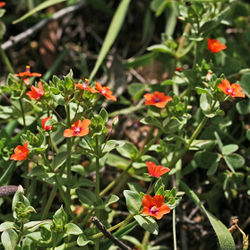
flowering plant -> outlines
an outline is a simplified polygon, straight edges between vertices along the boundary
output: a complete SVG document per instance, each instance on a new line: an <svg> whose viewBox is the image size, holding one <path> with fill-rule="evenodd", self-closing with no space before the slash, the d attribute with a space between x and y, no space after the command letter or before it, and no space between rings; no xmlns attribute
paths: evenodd
<svg viewBox="0 0 250 250"><path fill-rule="evenodd" d="M0 181L1 247L7 249L113 249L117 247L124 249L177 249L189 235L199 234L198 245L208 224L203 221L208 220L216 234L221 249L235 249L235 241L247 249L248 237L235 221L228 231L225 218L242 208L246 212L245 199L241 200L242 204L238 206L238 200L249 192L248 159L249 121L245 118L249 111L249 59L246 55L239 65L239 55L247 54L248 44L242 43L242 51L234 45L240 35L242 42L248 34L243 27L247 19L233 18L243 2L208 3L156 0L146 3L122 0L114 14L106 37L103 41L85 22L80 22L82 15L65 29L60 29L49 39L42 30L40 42L49 45L50 53L46 54L44 47L38 48L43 59L50 58L56 38L65 32L69 36L57 50L64 49L55 61L52 67L30 60L32 67L27 66L24 72L14 72L19 66L15 60L9 60L6 45L0 46L2 59L10 73L1 85L0 112L1 125L0 152ZM152 13L157 17L166 13L166 31L161 37L163 42L146 47L139 48L135 57L119 59L128 52L123 47L121 55L113 48L105 63L105 59L120 30L123 44L129 36L123 32L133 20L132 14L127 24L125 19L129 5L146 10L142 40L152 42L159 41L151 31ZM15 22L23 21L39 10L52 5L56 1L46 1ZM66 8L47 21L53 20L65 12L79 9L86 1L80 1L74 5ZM101 8L108 16L114 12L104 0ZM243 240L232 236L230 232L238 229L243 236ZM86 38L90 43L78 46L78 36ZM234 20L237 32L225 25L229 25L227 18ZM99 56L86 50L96 48L101 44ZM73 33L67 30L81 23L87 26L83 29L79 26ZM10 39L10 43L28 35L30 30L24 34ZM34 52L39 43L30 42ZM230 210L231 203L235 203L238 209ZM91 36L98 39L98 43L94 46ZM97 59L92 71L88 73L93 64L92 59ZM226 210L221 218L221 208ZM195 245L193 249L205 247ZM0 1L0 8L6 6ZM169 234L174 239L168 241ZM232 5L238 8L231 11ZM223 206L218 205L223 199ZM76 34L75 40L70 38ZM154 20L156 26L159 20Z"/></svg>

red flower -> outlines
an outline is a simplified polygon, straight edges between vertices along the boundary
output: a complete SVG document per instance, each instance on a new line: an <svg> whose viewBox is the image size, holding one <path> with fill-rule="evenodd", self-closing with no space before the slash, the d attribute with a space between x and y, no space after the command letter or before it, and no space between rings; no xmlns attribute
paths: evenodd
<svg viewBox="0 0 250 250"><path fill-rule="evenodd" d="M44 94L44 92L43 87L41 82L38 83L38 88L33 86L31 86L31 91L27 92L26 95L28 95L31 99L35 99L33 100L39 101Z"/></svg>
<svg viewBox="0 0 250 250"><path fill-rule="evenodd" d="M117 98L116 97L112 95L112 91L110 91L109 87L104 87L99 83L97 82L95 86L98 91L104 96L108 99L110 100L117 101Z"/></svg>
<svg viewBox="0 0 250 250"><path fill-rule="evenodd" d="M239 84L233 83L231 86L230 83L227 79L222 79L222 83L219 84L218 87L220 89L224 92L224 94L232 96L233 98L236 97L245 97L245 93L241 91L243 90L242 89Z"/></svg>
<svg viewBox="0 0 250 250"><path fill-rule="evenodd" d="M156 91L152 94L148 93L144 95L145 100L146 98L145 105L153 105L159 108L164 108L169 101L173 100L172 97L168 96L165 96L164 93Z"/></svg>
<svg viewBox="0 0 250 250"><path fill-rule="evenodd" d="M150 175L155 177L159 177L166 173L170 171L170 169L166 167L160 165L156 165L154 162L150 161L148 162L146 162L146 163L148 170L148 171Z"/></svg>
<svg viewBox="0 0 250 250"><path fill-rule="evenodd" d="M47 121L53 118L51 117L45 117L47 118L43 118L42 121L42 126L43 130L44 130L48 131L52 129L54 127L52 125L48 125L46 126Z"/></svg>
<svg viewBox="0 0 250 250"><path fill-rule="evenodd" d="M89 119L86 119L82 121L80 120L77 121L71 125L71 128L64 130L64 137L70 137L77 136L81 137L87 135L89 132L89 126L91 122Z"/></svg>
<svg viewBox="0 0 250 250"><path fill-rule="evenodd" d="M182 67L177 67L175 70L180 72L184 70L183 69Z"/></svg>
<svg viewBox="0 0 250 250"><path fill-rule="evenodd" d="M14 150L14 154L11 155L10 159L13 160L17 160L15 161L19 160L22 161L26 159L28 155L29 151L27 146L28 142L26 142L22 145L24 146L18 145Z"/></svg>
<svg viewBox="0 0 250 250"><path fill-rule="evenodd" d="M170 208L166 205L164 205L164 201L165 201L164 197L161 195L157 195L153 197L152 198L149 194L145 194L143 198L143 209L142 213L146 215L152 216L159 220L160 219L165 215L165 214L170 213Z"/></svg>
<svg viewBox="0 0 250 250"><path fill-rule="evenodd" d="M217 40L215 39L211 39L207 38L208 46L208 48L211 52L216 53L220 52L220 51L225 49L227 48L226 45L222 44Z"/></svg>
<svg viewBox="0 0 250 250"><path fill-rule="evenodd" d="M99 92L97 90L93 89L88 86L88 79L85 79L85 83L81 84L75 83L73 84L75 85L77 89L82 90L86 90L92 93L94 93Z"/></svg>
<svg viewBox="0 0 250 250"><path fill-rule="evenodd" d="M30 77L41 77L42 75L43 74L32 72L34 73L31 73L30 68L30 66L26 66L26 70L25 72L21 72L17 74L14 74L14 76L17 76L25 78Z"/></svg>
<svg viewBox="0 0 250 250"><path fill-rule="evenodd" d="M0 2L0 8L1 8L7 4L4 2Z"/></svg>

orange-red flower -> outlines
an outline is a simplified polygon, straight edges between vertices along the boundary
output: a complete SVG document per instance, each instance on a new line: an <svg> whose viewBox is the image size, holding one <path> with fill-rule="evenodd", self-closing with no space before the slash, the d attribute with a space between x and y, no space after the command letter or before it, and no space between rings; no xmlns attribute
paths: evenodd
<svg viewBox="0 0 250 250"><path fill-rule="evenodd" d="M95 86L98 91L104 96L108 99L110 100L117 101L117 98L116 97L112 95L112 92L109 87L105 87L104 85L104 87L99 83L97 82Z"/></svg>
<svg viewBox="0 0 250 250"><path fill-rule="evenodd" d="M155 163L151 161L147 161L146 163L148 170L148 171L150 175L155 177L159 177L166 173L170 171L170 169L166 167L160 165L156 165Z"/></svg>
<svg viewBox="0 0 250 250"><path fill-rule="evenodd" d="M10 159L13 160L17 161L18 160L22 161L26 159L28 155L29 151L27 146L28 144L28 142L25 142L22 147L22 145L18 145L14 150L14 154L11 155Z"/></svg>
<svg viewBox="0 0 250 250"><path fill-rule="evenodd" d="M165 199L164 198L162 195L157 195L153 197L151 195L147 194L143 196L143 211L142 213L146 215L152 216L159 220L160 219L166 214L171 212L169 206L165 205L164 204Z"/></svg>
<svg viewBox="0 0 250 250"><path fill-rule="evenodd" d="M26 71L18 73L19 74L14 74L15 76L24 77L22 78L33 77L40 77L43 75L39 73L34 72L32 73L31 74L30 67L31 66L26 66Z"/></svg>
<svg viewBox="0 0 250 250"><path fill-rule="evenodd" d="M89 126L91 122L89 119L86 119L82 121L80 120L77 121L71 125L71 128L64 130L64 137L71 137L76 136L81 137L87 135L89 132Z"/></svg>
<svg viewBox="0 0 250 250"><path fill-rule="evenodd" d="M208 46L208 48L211 52L216 53L220 52L220 51L225 49L227 48L226 45L222 44L217 40L215 39L211 39L207 38Z"/></svg>
<svg viewBox="0 0 250 250"><path fill-rule="evenodd" d="M233 83L231 86L230 83L227 79L222 79L222 83L219 84L218 87L220 89L224 92L224 94L232 96L233 98L238 97L245 97L245 93L241 91L243 90L242 89L239 84Z"/></svg>
<svg viewBox="0 0 250 250"><path fill-rule="evenodd" d="M43 130L44 130L48 131L52 129L54 127L51 125L46 125L47 121L53 118L51 117L45 117L47 118L43 118L42 121L42 126Z"/></svg>
<svg viewBox="0 0 250 250"><path fill-rule="evenodd" d="M35 99L33 100L39 101L44 94L44 92L43 87L41 82L38 83L38 88L33 86L31 86L31 91L27 92L26 95L28 95L31 99Z"/></svg>
<svg viewBox="0 0 250 250"><path fill-rule="evenodd" d="M85 82L82 84L74 83L74 85L75 85L77 89L82 90L86 90L92 93L94 93L98 92L98 91L94 89L89 87L88 84L88 79L85 79Z"/></svg>
<svg viewBox="0 0 250 250"><path fill-rule="evenodd" d="M7 4L4 2L0 2L0 8L1 8Z"/></svg>
<svg viewBox="0 0 250 250"><path fill-rule="evenodd" d="M173 100L172 97L168 96L165 96L164 93L156 91L153 94L147 93L144 95L145 100L146 98L145 105L153 105L159 108L164 108L169 101Z"/></svg>

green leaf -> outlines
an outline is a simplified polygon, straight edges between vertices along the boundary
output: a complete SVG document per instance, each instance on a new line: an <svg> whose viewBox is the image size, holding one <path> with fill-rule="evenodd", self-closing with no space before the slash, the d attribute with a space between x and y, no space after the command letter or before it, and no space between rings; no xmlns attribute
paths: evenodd
<svg viewBox="0 0 250 250"><path fill-rule="evenodd" d="M119 147L123 145L125 142L126 141L111 140L109 140L105 145L105 146L102 151L105 153L109 152L118 147L119 145Z"/></svg>
<svg viewBox="0 0 250 250"><path fill-rule="evenodd" d="M13 222L5 221L7 222L2 222L4 223L0 224L0 232L1 232L5 231L9 229L13 229L15 226L14 222Z"/></svg>
<svg viewBox="0 0 250 250"><path fill-rule="evenodd" d="M158 45L153 45L147 48L148 51L158 52L167 54L174 55L174 51L167 47L166 45L162 44L156 44Z"/></svg>
<svg viewBox="0 0 250 250"><path fill-rule="evenodd" d="M119 199L119 197L115 195L112 194L112 195L107 198L104 203L105 203L105 207L107 207L112 204L117 202Z"/></svg>
<svg viewBox="0 0 250 250"><path fill-rule="evenodd" d="M199 95L204 94L202 93L209 95L211 98L212 96L212 95L208 89L201 88L199 87L195 87L196 90Z"/></svg>
<svg viewBox="0 0 250 250"><path fill-rule="evenodd" d="M224 155L228 155L238 150L239 146L235 144L228 144L230 145L223 146L222 149L222 154Z"/></svg>
<svg viewBox="0 0 250 250"><path fill-rule="evenodd" d="M250 79L250 73L245 73L247 74L243 74L240 80L240 85L243 89L243 91L249 99L250 97L250 83L249 85Z"/></svg>
<svg viewBox="0 0 250 250"><path fill-rule="evenodd" d="M130 3L130 0L122 0L117 9L112 20L105 38L95 66L91 73L89 78L89 82L91 82L96 74L103 61L111 47L115 40L120 30L126 15L128 7Z"/></svg>
<svg viewBox="0 0 250 250"><path fill-rule="evenodd" d="M226 155L224 158L227 165L234 173L235 168L236 169L238 169L244 166L245 162L245 159L240 155L235 153L231 153L233 154Z"/></svg>
<svg viewBox="0 0 250 250"><path fill-rule="evenodd" d="M85 246L90 243L93 243L93 241L87 239L87 237L83 234L81 235L77 238L77 245L80 246Z"/></svg>
<svg viewBox="0 0 250 250"><path fill-rule="evenodd" d="M158 235L159 231L158 225L156 221L152 218L148 216L147 217L140 215L135 215L134 217L135 219L142 228L151 233L155 235Z"/></svg>
<svg viewBox="0 0 250 250"><path fill-rule="evenodd" d="M69 223L65 225L66 230L65 235L65 236L72 235L79 235L83 233L81 229L76 224L72 223Z"/></svg>
<svg viewBox="0 0 250 250"><path fill-rule="evenodd" d="M200 97L200 106L203 112L204 111L209 111L211 108L212 100L210 96L211 95L208 95L204 93L202 93Z"/></svg>
<svg viewBox="0 0 250 250"><path fill-rule="evenodd" d="M126 204L129 212L131 214L137 214L139 211L142 204L142 199L139 193L134 191L128 190L124 190L123 194L124 194L126 200Z"/></svg>
<svg viewBox="0 0 250 250"><path fill-rule="evenodd" d="M244 115L246 115L250 113L250 100L248 99L244 100L243 100L236 103L236 108L239 114Z"/></svg>
<svg viewBox="0 0 250 250"><path fill-rule="evenodd" d="M9 230L4 231L1 236L1 241L3 245L5 250L15 250L16 248L18 237L17 233L12 229L7 229Z"/></svg>
<svg viewBox="0 0 250 250"><path fill-rule="evenodd" d="M68 155L66 151L65 151L58 153L53 160L53 169L57 170L59 167L63 165L66 160Z"/></svg>
<svg viewBox="0 0 250 250"><path fill-rule="evenodd" d="M108 121L108 113L105 108L102 108L100 112L99 113L99 114L102 118L105 123Z"/></svg>
<svg viewBox="0 0 250 250"><path fill-rule="evenodd" d="M141 96L145 90L146 86L145 84L137 83L133 83L128 86L128 90L129 94L133 97L133 100L137 100L140 99Z"/></svg>
<svg viewBox="0 0 250 250"><path fill-rule="evenodd" d="M185 191L185 192L194 203L201 208L208 218L216 234L219 241L220 249L223 250L234 250L236 249L234 241L232 236L225 225L213 215L205 209L198 197L184 182L180 181L180 186L183 191Z"/></svg>
<svg viewBox="0 0 250 250"><path fill-rule="evenodd" d="M250 141L250 129L248 129L246 133L246 136L249 141Z"/></svg>
<svg viewBox="0 0 250 250"><path fill-rule="evenodd" d="M130 142L125 141L125 143L121 146L116 148L117 151L123 156L130 159L134 159L137 155L138 154L138 150L135 145Z"/></svg>
<svg viewBox="0 0 250 250"><path fill-rule="evenodd" d="M93 205L96 200L96 197L94 193L87 189L78 189L77 188L76 193L80 201L84 203L89 205Z"/></svg>
<svg viewBox="0 0 250 250"><path fill-rule="evenodd" d="M198 167L206 169L208 169L212 166L214 165L218 165L219 160L220 162L221 156L221 155L217 153L210 152L204 151L200 151L196 153L194 157L195 160L198 165Z"/></svg>
<svg viewBox="0 0 250 250"><path fill-rule="evenodd" d="M49 7L56 4L66 1L67 0L48 0L46 1L45 1L40 4L34 8L26 14L20 18L14 21L13 20L13 24L19 23L20 22L24 20L37 12Z"/></svg>

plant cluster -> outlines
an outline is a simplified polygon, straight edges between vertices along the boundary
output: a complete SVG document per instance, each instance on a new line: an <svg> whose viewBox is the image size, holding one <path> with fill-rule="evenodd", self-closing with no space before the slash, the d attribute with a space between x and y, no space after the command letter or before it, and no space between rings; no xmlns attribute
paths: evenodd
<svg viewBox="0 0 250 250"><path fill-rule="evenodd" d="M220 249L236 249L234 240L230 232L239 230L243 238L241 242L244 249L248 249L248 237L238 225L238 221L234 223L230 230L208 210L217 214L216 203L221 196L213 197L216 190L220 190L224 199L230 201L242 192L249 193L250 183L246 158L249 149L243 143L250 138L249 128L243 129L239 140L230 135L233 116L227 109L228 105L242 116L242 124L249 125L243 115L249 114L250 78L247 58L241 69L226 70L225 60L234 54L234 46L224 38L223 29L216 30L228 21L232 6L242 7L237 1L226 1L222 3L193 3L189 5L181 1L153 0L149 9L158 17L165 13L167 18L168 29L162 37L162 43L150 46L146 55L135 58L124 63L127 69L136 68L149 62L160 61L164 64L169 78L155 84L133 83L128 86L128 92L132 100L126 108L115 112L109 112L102 105L107 102L110 106L123 101L122 96L116 96L115 90L94 80L98 71L121 29L130 1L122 0L114 15L94 68L88 79L74 77L73 71L62 77L54 76L46 81L41 73L32 72L29 65L24 72L14 73L6 55L2 49L3 58L10 72L5 83L1 88L1 95L6 102L0 106L1 130L0 146L1 164L0 190L1 202L10 204L9 195L15 193L12 201L12 216L6 216L0 225L1 237L1 247L5 249L113 249L117 248L128 249L132 246L142 249L177 249L176 226L176 219L182 200L188 198L194 202L207 217L217 236ZM115 138L113 132L119 130L121 125L120 117L133 113L140 119L140 124L148 126L149 130L141 148L128 140ZM158 223L168 217L172 217L173 244L154 246L149 242L150 234L158 235L160 231ZM209 184L212 192L199 194L192 190L193 178L198 171L203 175L204 185ZM183 23L184 30L178 43L173 37L173 31L178 16ZM128 234L139 225L145 232L142 242ZM53 1L42 3L28 15L54 4ZM104 173L107 166L111 166L115 174L109 178ZM124 210L126 217L122 220L118 214L117 207ZM20 174L19 185L15 187L14 175ZM234 57L231 62L233 64L240 58ZM209 209L200 201L205 199ZM0 1L0 9L6 4ZM186 62L191 59L193 63Z"/></svg>

